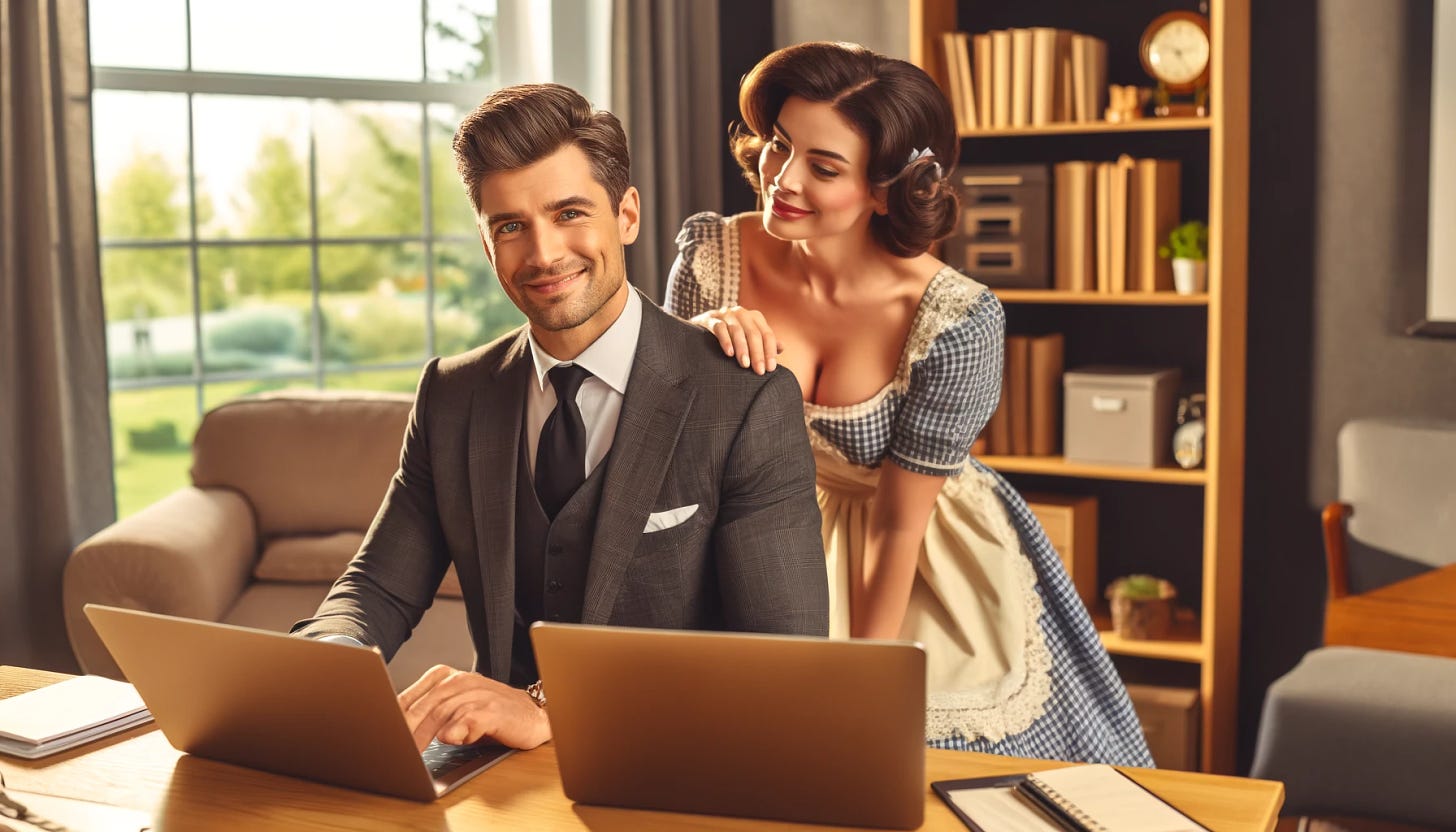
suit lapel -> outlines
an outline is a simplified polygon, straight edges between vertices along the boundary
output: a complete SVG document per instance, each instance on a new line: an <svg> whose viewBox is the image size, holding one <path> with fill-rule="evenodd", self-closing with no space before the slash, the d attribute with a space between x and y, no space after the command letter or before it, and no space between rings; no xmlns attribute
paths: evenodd
<svg viewBox="0 0 1456 832"><path fill-rule="evenodd" d="M529 348L523 328L516 344L509 349L489 379L473 393L469 446L469 467L477 550L481 567L489 645L490 676L497 679L509 679L515 611L515 508L518 452L522 427L525 391L532 367Z"/></svg>
<svg viewBox="0 0 1456 832"><path fill-rule="evenodd" d="M581 620L588 625L608 623L627 566L634 554L672 458L696 392L682 384L684 376L668 362L674 351L664 332L667 315L644 297L641 327L634 362L619 417L600 498Z"/></svg>

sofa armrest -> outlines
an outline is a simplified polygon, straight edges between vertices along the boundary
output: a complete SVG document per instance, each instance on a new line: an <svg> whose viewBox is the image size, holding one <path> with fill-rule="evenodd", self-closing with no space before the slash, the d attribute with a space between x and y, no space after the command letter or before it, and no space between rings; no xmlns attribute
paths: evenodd
<svg viewBox="0 0 1456 832"><path fill-rule="evenodd" d="M81 544L70 556L63 574L63 604L69 639L83 671L121 679L121 674L83 612L84 604L96 603L216 622L231 608L247 584L258 554L258 539L253 511L245 498L227 489L185 487L134 515L105 528Z"/></svg>

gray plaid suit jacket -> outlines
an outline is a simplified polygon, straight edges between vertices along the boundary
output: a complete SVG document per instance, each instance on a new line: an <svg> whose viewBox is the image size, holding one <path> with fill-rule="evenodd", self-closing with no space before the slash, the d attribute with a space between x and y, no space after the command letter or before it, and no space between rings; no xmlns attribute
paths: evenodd
<svg viewBox="0 0 1456 832"><path fill-rule="evenodd" d="M815 468L805 427L799 385L785 368L760 377L726 359L711 334L670 316L644 298L639 342L606 469L590 556L582 619L587 624L828 635L828 592L820 516L814 489ZM406 639L430 604L449 564L456 565L476 653L475 670L501 681L509 680L514 615L516 470L526 387L532 364L524 327L472 352L429 362L422 375L396 474L360 550L313 617L295 625L294 632L312 637L341 633L379 647L388 660ZM644 534L649 514L696 504L699 509L678 526Z"/></svg>

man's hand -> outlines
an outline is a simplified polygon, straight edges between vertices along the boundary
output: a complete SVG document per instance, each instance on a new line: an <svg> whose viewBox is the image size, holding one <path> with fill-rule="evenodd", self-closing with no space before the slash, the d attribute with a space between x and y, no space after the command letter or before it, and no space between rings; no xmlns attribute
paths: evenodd
<svg viewBox="0 0 1456 832"><path fill-rule="evenodd" d="M740 365L745 368L753 367L754 372L761 375L776 368L777 364L776 357L782 350L765 318L761 312L736 306L701 313L690 321L709 330L717 337L726 355L737 358Z"/></svg>
<svg viewBox="0 0 1456 832"><path fill-rule="evenodd" d="M445 744L460 745L473 743L488 739L516 749L533 749L552 737L546 710L536 705L525 692L476 673L463 671L437 664L397 697L418 748L423 751L435 737Z"/></svg>

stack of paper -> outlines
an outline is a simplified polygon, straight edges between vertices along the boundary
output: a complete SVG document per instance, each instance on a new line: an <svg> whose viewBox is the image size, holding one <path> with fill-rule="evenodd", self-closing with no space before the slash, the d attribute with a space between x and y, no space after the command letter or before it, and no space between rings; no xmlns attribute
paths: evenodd
<svg viewBox="0 0 1456 832"><path fill-rule="evenodd" d="M31 759L42 757L149 722L152 717L132 685L98 676L81 676L0 701L0 753Z"/></svg>

